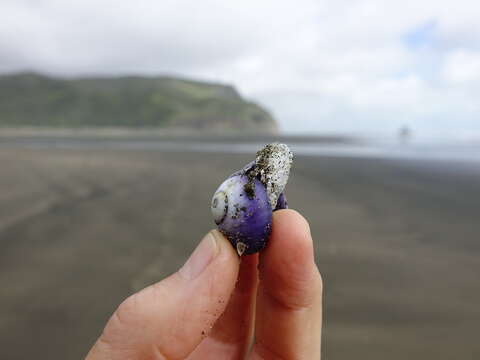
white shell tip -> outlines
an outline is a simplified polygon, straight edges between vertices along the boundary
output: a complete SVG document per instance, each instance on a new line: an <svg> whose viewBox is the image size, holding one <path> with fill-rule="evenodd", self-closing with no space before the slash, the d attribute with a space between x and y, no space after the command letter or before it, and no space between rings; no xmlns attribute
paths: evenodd
<svg viewBox="0 0 480 360"><path fill-rule="evenodd" d="M267 145L261 150L257 152L257 156L255 162L257 166L257 170L260 175L261 181L265 184L268 194L270 204L273 210L276 206L278 198L283 191L287 183L291 166L293 159L293 154L286 144L273 143Z"/></svg>

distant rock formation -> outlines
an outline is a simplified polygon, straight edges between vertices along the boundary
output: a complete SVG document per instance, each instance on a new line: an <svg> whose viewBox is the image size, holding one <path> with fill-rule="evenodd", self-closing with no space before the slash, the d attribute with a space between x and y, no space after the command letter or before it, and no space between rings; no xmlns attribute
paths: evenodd
<svg viewBox="0 0 480 360"><path fill-rule="evenodd" d="M412 130L406 125L404 125L398 130L397 135L398 139L401 143L405 143L409 141L411 138L413 134L412 135Z"/></svg>
<svg viewBox="0 0 480 360"><path fill-rule="evenodd" d="M260 106L242 98L232 86L195 81L172 77L140 77L136 76L114 77L80 78L70 79L54 78L33 73L22 73L0 76L0 127L62 127L66 128L91 127L150 127L170 129L182 129L205 132L250 132L270 134L277 132L277 124L269 113Z"/></svg>

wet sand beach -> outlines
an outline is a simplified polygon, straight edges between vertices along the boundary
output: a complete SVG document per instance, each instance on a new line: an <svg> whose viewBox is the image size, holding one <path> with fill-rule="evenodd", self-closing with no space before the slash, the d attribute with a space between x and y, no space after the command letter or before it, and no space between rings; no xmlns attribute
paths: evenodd
<svg viewBox="0 0 480 360"><path fill-rule="evenodd" d="M209 205L212 193L223 179L251 159L252 155L181 151L89 149L32 149L6 144L0 150L0 359L80 359L85 355L115 308L125 297L173 272L183 263L202 235L212 227ZM480 290L478 278L480 270L480 174L469 166L401 160L297 156L287 192L290 206L298 210L309 220L315 241L316 258L325 282L323 359L390 359L478 359L480 355L478 336Z"/></svg>

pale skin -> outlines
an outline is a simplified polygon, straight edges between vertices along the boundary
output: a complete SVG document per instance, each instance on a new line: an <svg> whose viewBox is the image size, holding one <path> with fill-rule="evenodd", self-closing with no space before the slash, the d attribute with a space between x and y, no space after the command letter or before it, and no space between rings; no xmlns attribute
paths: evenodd
<svg viewBox="0 0 480 360"><path fill-rule="evenodd" d="M314 260L313 244L308 223L300 214L292 210L281 210L274 213L271 237L267 247L261 253L239 258L235 250L224 236L215 230L208 233L181 269L167 278L127 298L118 308L108 322L102 334L87 355L86 360L167 360L192 359L307 360L320 359L320 348L322 313L322 280Z"/></svg>

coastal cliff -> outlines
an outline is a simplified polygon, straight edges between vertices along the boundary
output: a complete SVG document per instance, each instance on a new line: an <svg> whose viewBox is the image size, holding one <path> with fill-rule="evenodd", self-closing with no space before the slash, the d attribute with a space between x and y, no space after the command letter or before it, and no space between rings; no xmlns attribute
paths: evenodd
<svg viewBox="0 0 480 360"><path fill-rule="evenodd" d="M234 87L228 85L196 81L173 77L141 77L135 76L115 77L75 78L71 79L55 78L34 73L21 73L0 76L0 127L80 128L85 127L110 127L180 129L202 132L212 131L219 132L250 132L270 134L277 132L277 124L268 111L257 104L243 98Z"/></svg>

